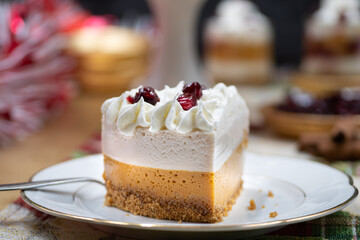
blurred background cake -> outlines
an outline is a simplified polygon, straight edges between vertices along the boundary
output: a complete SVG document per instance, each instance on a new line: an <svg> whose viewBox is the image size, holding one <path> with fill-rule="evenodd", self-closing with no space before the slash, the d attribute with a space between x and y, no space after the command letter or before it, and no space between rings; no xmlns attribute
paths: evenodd
<svg viewBox="0 0 360 240"><path fill-rule="evenodd" d="M101 27L91 27L83 28L73 33L70 39L70 53L78 59L78 66L76 70L76 78L80 81L82 89L88 92L103 93L118 93L123 91L129 87L131 83L146 74L149 64L149 43L145 36L132 30L117 26L105 26Z"/></svg>
<svg viewBox="0 0 360 240"><path fill-rule="evenodd" d="M360 22L359 1L355 0L323 0L319 9L312 14L307 21L305 29L304 56L302 67L303 71L310 73L345 74L360 74L360 55L359 46L360 36Z"/></svg>
<svg viewBox="0 0 360 240"><path fill-rule="evenodd" d="M231 84L252 83L257 84L269 81L272 73L272 29L269 21L263 14L259 12L255 4L246 0L227 0L219 3L216 9L216 15L209 19L205 29L204 38L204 47L205 63L208 74L215 82L223 82Z"/></svg>
<svg viewBox="0 0 360 240"><path fill-rule="evenodd" d="M339 119L345 116L352 116L358 118L356 115L360 114L359 108L360 66L360 21L359 0L321 0L318 9L308 16L304 26L303 47L303 55L299 70L291 74L291 81L289 81L287 93L279 103L265 108L264 113L270 127L283 136L298 137L305 134L315 132L328 132Z"/></svg>

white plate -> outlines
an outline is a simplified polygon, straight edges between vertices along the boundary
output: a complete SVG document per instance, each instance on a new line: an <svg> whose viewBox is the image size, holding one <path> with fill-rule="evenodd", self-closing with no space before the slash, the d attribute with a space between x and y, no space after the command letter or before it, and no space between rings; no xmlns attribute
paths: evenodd
<svg viewBox="0 0 360 240"><path fill-rule="evenodd" d="M308 160L297 158L269 155L264 155L246 152L245 156L244 181L244 189L229 215L221 223L211 224L189 223L155 219L151 218L133 215L115 208L104 206L105 188L99 184L93 183L78 183L47 187L40 190L28 190L21 193L22 197L28 204L41 211L55 216L92 223L99 228L133 237L152 237L171 236L183 237L190 233L192 237L197 236L238 238L261 234L271 231L289 224L305 221L331 214L347 206L358 195L358 190L353 186L351 177L334 168ZM102 179L103 168L102 155L98 154L63 162L40 171L33 176L31 180L35 181L40 180L73 177L91 177ZM247 209L250 199L254 199L257 206L256 210L251 211ZM274 218L270 218L269 213L276 211L279 215ZM268 197L268 191L272 191L275 197Z"/></svg>

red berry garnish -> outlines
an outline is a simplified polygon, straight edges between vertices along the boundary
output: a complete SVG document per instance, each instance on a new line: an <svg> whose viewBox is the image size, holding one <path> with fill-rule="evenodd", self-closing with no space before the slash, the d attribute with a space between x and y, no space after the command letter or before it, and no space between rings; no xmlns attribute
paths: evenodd
<svg viewBox="0 0 360 240"><path fill-rule="evenodd" d="M198 82L194 82L189 84L184 85L183 90L182 88L183 93L188 94L190 94L196 97L196 99L200 99L201 95L202 97L202 92L203 86L201 86Z"/></svg>
<svg viewBox="0 0 360 240"><path fill-rule="evenodd" d="M202 94L202 90L207 88L204 86L203 86L197 82L195 82L188 84L184 85L183 89L182 90L183 94L180 95L177 99L177 100L185 111L186 111L193 107L197 105L197 100L199 100L201 98Z"/></svg>
<svg viewBox="0 0 360 240"><path fill-rule="evenodd" d="M135 103L139 101L142 96L144 100L144 101L150 104L154 105L158 102L160 101L160 100L154 89L150 87L141 87L135 95L135 97L129 96L128 95L127 99L131 104Z"/></svg>
<svg viewBox="0 0 360 240"><path fill-rule="evenodd" d="M126 99L127 99L129 103L133 104L134 102L134 98L133 97L129 95Z"/></svg>
<svg viewBox="0 0 360 240"><path fill-rule="evenodd" d="M185 111L189 110L190 109L194 106L196 106L197 102L195 96L194 96L190 94L182 94L178 96L177 100Z"/></svg>

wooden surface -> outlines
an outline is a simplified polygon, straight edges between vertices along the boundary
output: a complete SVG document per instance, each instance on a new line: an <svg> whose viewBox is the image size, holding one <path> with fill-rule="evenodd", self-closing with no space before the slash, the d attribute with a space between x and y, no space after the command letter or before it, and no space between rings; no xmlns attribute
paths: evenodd
<svg viewBox="0 0 360 240"><path fill-rule="evenodd" d="M100 131L101 116L100 107L106 97L99 97L82 95L73 100L71 104L62 115L52 120L48 123L38 132L32 135L23 141L19 142L8 148L0 149L0 184L25 181L29 180L30 177L39 170L59 162L65 159L77 148L82 144L97 131ZM19 197L19 191L9 191L5 192L0 192L0 209L2 209Z"/></svg>

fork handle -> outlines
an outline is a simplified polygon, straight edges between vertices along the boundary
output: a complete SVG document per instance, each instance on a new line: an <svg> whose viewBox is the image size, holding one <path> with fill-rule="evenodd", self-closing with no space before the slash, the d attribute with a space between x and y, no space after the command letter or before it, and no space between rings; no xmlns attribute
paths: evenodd
<svg viewBox="0 0 360 240"><path fill-rule="evenodd" d="M93 182L98 183L104 185L104 183L98 180L92 178L84 177L79 177L75 178L68 178L60 179L46 180L29 182L6 184L0 185L0 191L21 190L26 190L49 186L64 184L80 182Z"/></svg>

